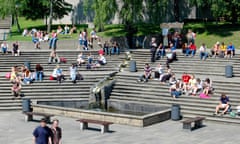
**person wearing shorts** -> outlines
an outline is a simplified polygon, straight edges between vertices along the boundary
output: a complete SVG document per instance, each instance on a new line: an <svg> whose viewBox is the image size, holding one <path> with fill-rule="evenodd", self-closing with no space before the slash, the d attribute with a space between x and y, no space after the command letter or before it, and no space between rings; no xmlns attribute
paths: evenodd
<svg viewBox="0 0 240 144"><path fill-rule="evenodd" d="M214 115L217 115L220 109L223 109L223 113L222 111L221 115L224 115L227 111L230 105L229 104L229 97L226 96L226 94L222 93L220 99L219 105L216 106L216 109Z"/></svg>

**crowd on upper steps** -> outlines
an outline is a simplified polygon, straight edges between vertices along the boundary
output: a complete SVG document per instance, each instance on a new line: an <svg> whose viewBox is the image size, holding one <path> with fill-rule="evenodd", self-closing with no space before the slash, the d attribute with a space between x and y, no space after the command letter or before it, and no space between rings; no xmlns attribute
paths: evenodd
<svg viewBox="0 0 240 144"><path fill-rule="evenodd" d="M184 56L189 57L194 57L198 52L200 60L205 60L210 57L214 58L218 57L219 58L228 58L226 59L232 58L235 54L235 46L230 41L228 45L227 45L223 42L216 42L209 50L207 46L204 42L199 46L196 46L195 42L196 38L196 34L191 30L190 29L186 35L187 36L180 35L178 31L175 32L171 35L166 36L168 37L161 40L157 40L154 36L151 40L150 45L151 58L151 62L154 62L166 56L167 58L166 64L168 65L170 63L177 60L177 49L181 49Z"/></svg>

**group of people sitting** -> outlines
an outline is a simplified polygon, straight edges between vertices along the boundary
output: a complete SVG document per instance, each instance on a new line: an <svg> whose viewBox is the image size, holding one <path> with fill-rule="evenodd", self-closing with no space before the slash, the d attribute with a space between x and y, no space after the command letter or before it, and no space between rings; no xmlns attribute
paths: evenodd
<svg viewBox="0 0 240 144"><path fill-rule="evenodd" d="M20 53L19 44L17 40L14 44L13 42L12 49L13 50L9 50L9 46L5 40L4 43L3 41L0 45L1 45L1 51L3 55L10 53L12 53L12 56L20 56Z"/></svg>
<svg viewBox="0 0 240 144"><path fill-rule="evenodd" d="M82 32L81 30L79 33L79 48L82 48L84 50L89 50L89 48L93 48L93 44L94 40L97 40L98 42L98 44L101 48L102 43L101 45L101 39L98 35L97 37L97 33L95 28L90 32L90 36L89 37L88 32L86 28L84 28Z"/></svg>
<svg viewBox="0 0 240 144"><path fill-rule="evenodd" d="M94 57L90 52L87 56L86 56L82 54L84 53L80 52L77 58L78 67L79 65L81 68L82 64L86 64L86 69L88 69L100 67L103 65L107 64L106 58L104 57L103 53L99 53L98 57L95 59ZM95 62L93 61L95 60Z"/></svg>
<svg viewBox="0 0 240 144"><path fill-rule="evenodd" d="M169 93L170 91L172 97L174 98L178 98L181 94L186 94L195 96L198 94L196 93L201 93L200 96L202 98L208 98L211 93L213 92L212 81L208 78L207 78L203 81L198 78L194 78L196 77L194 75L190 75L186 73L183 74L181 79L177 79L172 71L172 70L167 64L166 69L166 71L164 71L164 69L162 65L160 64L154 69L150 67L150 66L147 62L145 65L143 74L139 77L138 82L148 82L148 80L153 78L152 72L153 73L154 71L154 75L155 79L159 80L162 84L168 82L169 86L170 84Z"/></svg>
<svg viewBox="0 0 240 144"><path fill-rule="evenodd" d="M5 77L8 77L9 78L11 83L12 83L12 88L11 88L14 98L19 97L21 97L20 96L22 85L29 84L33 82L34 81L42 81L43 79L43 67L39 64L37 64L33 72L32 69L31 71L29 62L25 62L25 64L19 67L17 66L12 67L11 72Z"/></svg>
<svg viewBox="0 0 240 144"><path fill-rule="evenodd" d="M211 50L211 53L213 57L217 57L217 56L221 58L232 58L235 54L235 48L233 44L232 43L231 41L229 44L230 45L225 45L225 44L223 41L220 45L220 42L216 42L216 45L215 43Z"/></svg>
<svg viewBox="0 0 240 144"><path fill-rule="evenodd" d="M177 57L176 48L173 43L169 43L168 49L166 49L166 47L162 44L164 43L160 43L158 46L157 43L156 39L154 36L151 40L150 48L151 56L151 62L155 62L155 60L160 60L158 59L164 58L165 55L167 57L166 64L166 65L170 65L168 64L171 63L175 61L177 61Z"/></svg>
<svg viewBox="0 0 240 144"><path fill-rule="evenodd" d="M67 24L63 27L65 28L63 28L59 25L56 31L58 35L59 34L66 34L64 35L69 34L70 35L76 32L77 28L74 24L71 29Z"/></svg>
<svg viewBox="0 0 240 144"><path fill-rule="evenodd" d="M88 50L90 49L88 48L93 48L93 43L95 39L97 42L97 46L98 44L99 48L103 50L105 55L112 55L116 54L119 55L120 53L120 48L119 44L115 41L111 42L105 41L102 45L101 39L97 34L95 27L90 33L90 36L88 36L87 28L82 31L80 31L79 36L79 49Z"/></svg>

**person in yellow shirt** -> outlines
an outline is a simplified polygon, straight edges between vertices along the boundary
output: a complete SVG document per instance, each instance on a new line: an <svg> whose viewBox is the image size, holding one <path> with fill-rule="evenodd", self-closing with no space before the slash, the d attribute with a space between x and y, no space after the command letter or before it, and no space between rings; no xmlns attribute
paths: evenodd
<svg viewBox="0 0 240 144"><path fill-rule="evenodd" d="M223 41L220 46L220 52L221 56L225 56L225 52L226 54L227 47L224 43Z"/></svg>

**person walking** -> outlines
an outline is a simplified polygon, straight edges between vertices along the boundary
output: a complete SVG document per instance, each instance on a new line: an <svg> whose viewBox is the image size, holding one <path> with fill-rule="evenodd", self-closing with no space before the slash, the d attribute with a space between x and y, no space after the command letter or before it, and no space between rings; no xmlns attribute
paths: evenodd
<svg viewBox="0 0 240 144"><path fill-rule="evenodd" d="M51 132L52 130L52 144L62 144L62 140L61 142L62 136L62 130L59 126L59 120L58 119L54 119L52 123Z"/></svg>
<svg viewBox="0 0 240 144"><path fill-rule="evenodd" d="M53 144L52 141L51 137L52 135L51 129L47 126L46 122L46 118L45 120L44 118L40 120L40 126L39 126L36 128L35 129L33 132L33 144Z"/></svg>
<svg viewBox="0 0 240 144"><path fill-rule="evenodd" d="M151 40L151 45L150 43L151 49L151 62L155 62L155 57L157 49L157 46L156 39L154 36Z"/></svg>

